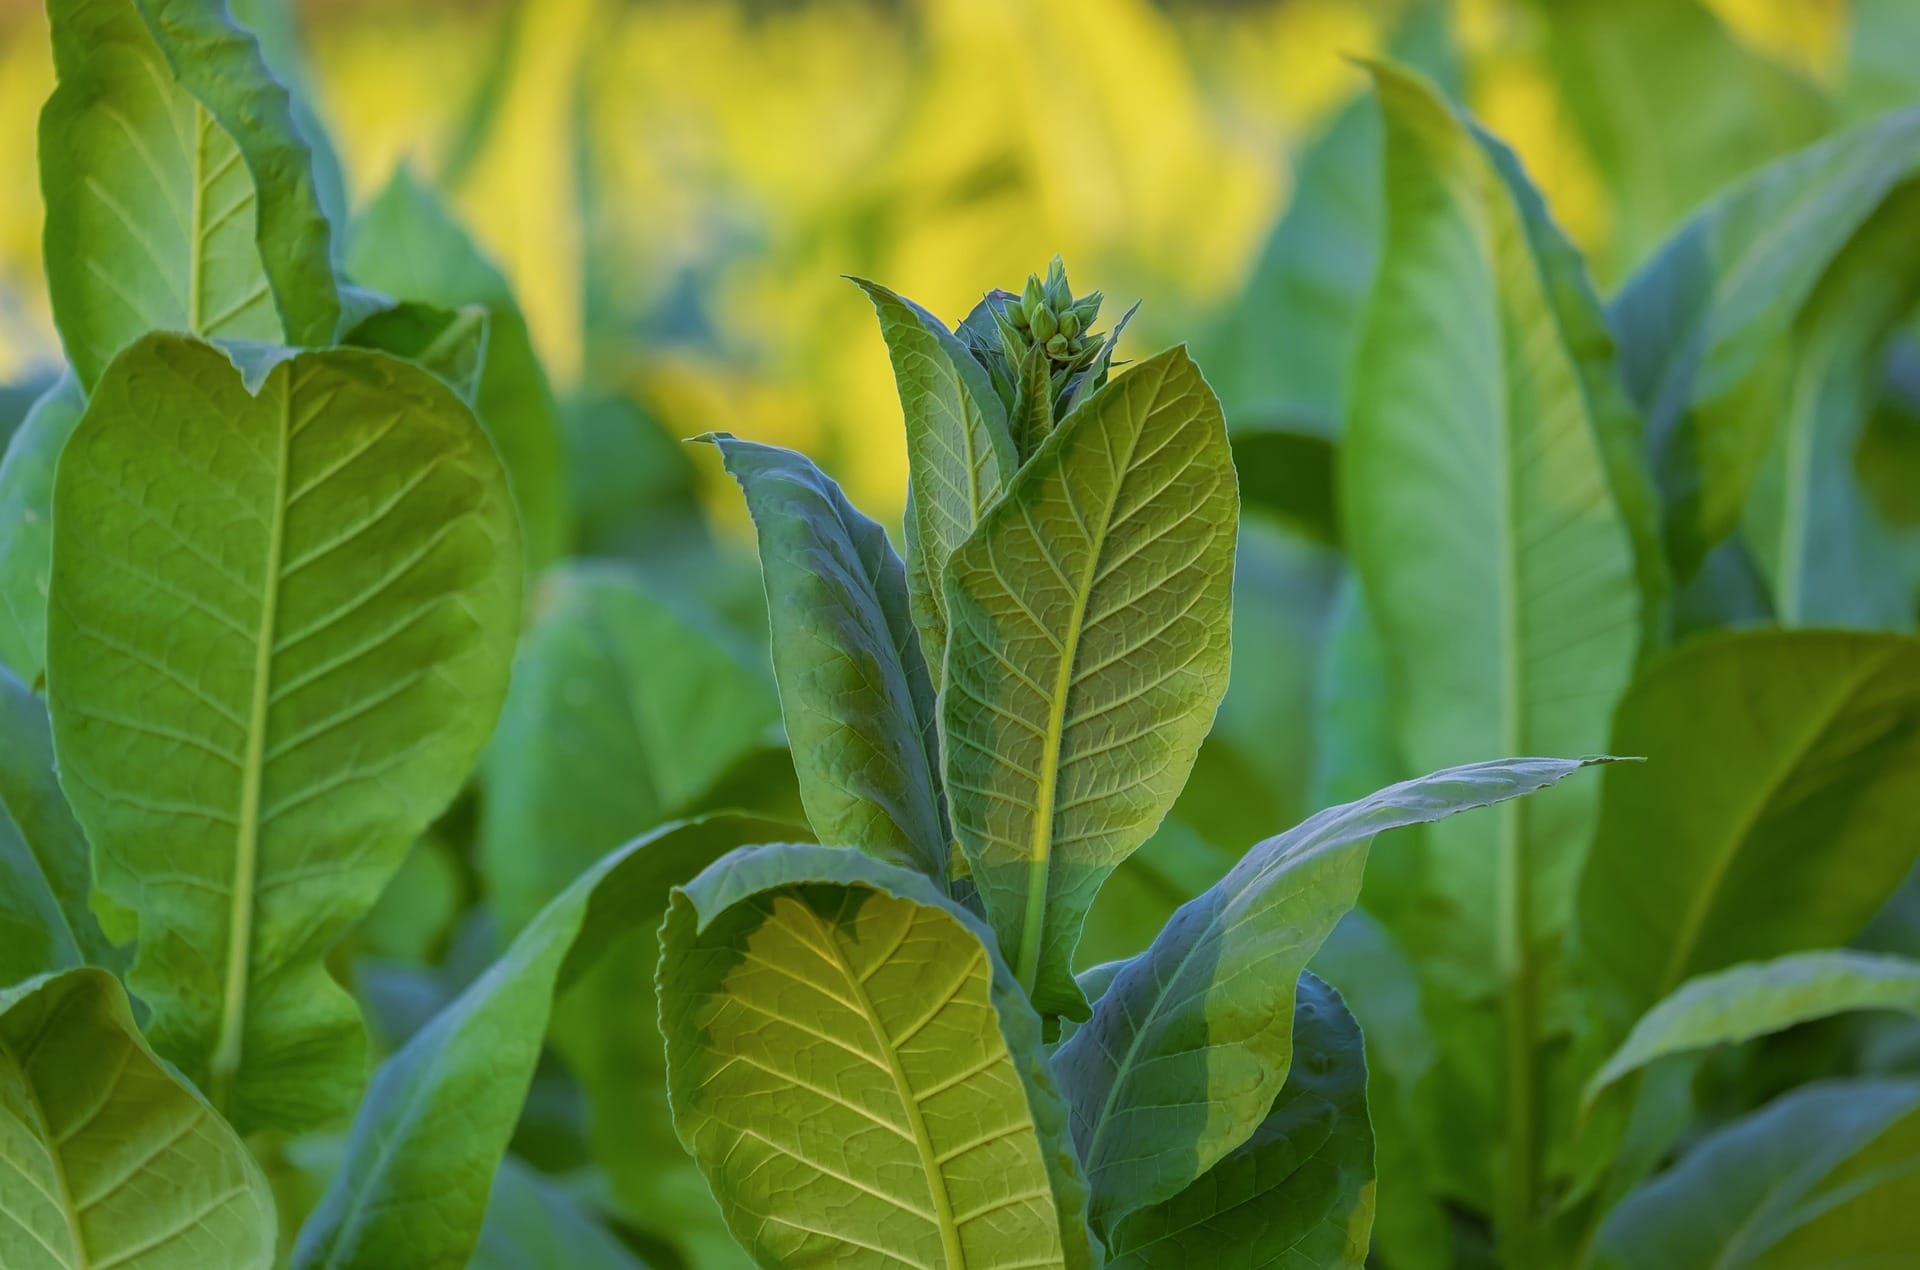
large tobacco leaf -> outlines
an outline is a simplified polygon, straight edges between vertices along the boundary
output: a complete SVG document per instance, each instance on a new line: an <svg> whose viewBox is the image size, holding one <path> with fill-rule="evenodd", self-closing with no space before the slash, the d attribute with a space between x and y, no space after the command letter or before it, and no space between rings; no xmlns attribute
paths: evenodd
<svg viewBox="0 0 1920 1270"><path fill-rule="evenodd" d="M947 876L948 834L938 775L935 695L912 618L906 571L882 528L853 508L836 485L802 455L716 433L707 439L719 448L728 471L740 485L755 525L769 613L772 657L785 724L809 822L821 842L852 847L940 878Z"/></svg>
<svg viewBox="0 0 1920 1270"><path fill-rule="evenodd" d="M1828 1270L1836 1267L1905 1266L1920 1236L1920 1082L1897 1078L1811 1084L1708 1136L1667 1173L1643 1185L1610 1214L1598 1235L1597 1270Z"/></svg>
<svg viewBox="0 0 1920 1270"><path fill-rule="evenodd" d="M997 954L987 926L945 899L930 880L852 851L774 844L733 853L675 893L663 930L659 990L676 1129L711 1181L736 1237L761 1264L1083 1267L1096 1263L1085 1225L1085 1189L1042 1048L1040 1022Z"/></svg>
<svg viewBox="0 0 1920 1270"><path fill-rule="evenodd" d="M144 1042L121 984L105 969L77 968L28 980L0 992L0 1177L0 1263L12 1270L196 1270L215 1265L233 1270L266 1270L274 1264L276 1229L273 1200L265 1178L245 1144L196 1091L160 1060Z"/></svg>
<svg viewBox="0 0 1920 1270"><path fill-rule="evenodd" d="M625 931L656 919L666 906L668 891L735 847L783 832L780 826L738 816L669 825L604 856L544 908L493 964L380 1067L355 1120L344 1159L299 1235L291 1263L297 1270L388 1267L399 1263L422 1270L459 1270L475 1252L494 1180L527 1097L556 996L578 981ZM648 1009L648 983L631 983L627 1009Z"/></svg>
<svg viewBox="0 0 1920 1270"><path fill-rule="evenodd" d="M1297 976L1357 897L1370 843L1378 833L1537 792L1594 760L1512 759L1451 769L1389 787L1355 803L1334 807L1251 849L1218 884L1177 911L1146 952L1122 966L1086 1021L1059 1047L1054 1064L1071 1110L1073 1134L1092 1189L1091 1214L1097 1232L1107 1236L1127 1214L1170 1200L1254 1134L1286 1082L1293 1056L1293 1009Z"/></svg>
<svg viewBox="0 0 1920 1270"><path fill-rule="evenodd" d="M1610 306L1610 320L1621 344L1621 369L1629 391L1647 415L1649 454L1665 505L1667 551L1679 576L1692 576L1710 550L1734 530L1786 412L1806 409L1809 369L1792 351L1796 324L1828 273L1848 263L1858 250L1890 256L1866 269L1894 268L1890 261L1910 248L1901 232L1861 233L1920 172L1920 109L1908 109L1851 129L1770 164L1700 208L1628 281Z"/></svg>
<svg viewBox="0 0 1920 1270"><path fill-rule="evenodd" d="M1185 781L1226 687L1238 496L1219 403L1183 347L1144 360L1067 414L948 564L949 631L941 731L952 826L1004 955L1041 1013L1085 1017L1086 1006L1070 972L1083 921L1100 883L1157 828Z"/></svg>
<svg viewBox="0 0 1920 1270"><path fill-rule="evenodd" d="M233 23L224 5L206 0L55 0L48 9L59 83L41 118L39 148L47 215L45 261L55 319L80 382L90 392L116 354L150 329L179 330L198 335L313 345L333 342L342 315L329 226L316 194L312 154L294 117L289 96L271 75L252 36Z"/></svg>
<svg viewBox="0 0 1920 1270"><path fill-rule="evenodd" d="M51 555L53 482L59 456L85 408L85 397L72 373L67 373L36 400L0 458L0 663L31 684L44 672L47 595Z"/></svg>
<svg viewBox="0 0 1920 1270"><path fill-rule="evenodd" d="M1374 1213L1374 1140L1367 1114L1367 1070L1360 1029L1338 994L1310 973L1299 978L1293 1017L1293 1063L1286 1082L1254 1134L1177 1195L1127 1216L1114 1231L1108 1264L1118 1270L1146 1270L1227 1264L1284 1265L1321 1270L1359 1270L1366 1262Z"/></svg>
<svg viewBox="0 0 1920 1270"><path fill-rule="evenodd" d="M520 609L520 548L511 500L497 459L469 409L433 375L383 355L351 350L253 356L253 389L219 349L179 335L150 335L127 349L102 378L58 466L49 632L49 695L62 782L94 848L95 884L116 938L140 940L128 983L150 1007L153 1042L244 1131L317 1125L349 1109L361 1086L364 1043L358 1012L321 963L335 936L371 906L410 844L459 789L500 708Z"/></svg>
<svg viewBox="0 0 1920 1270"><path fill-rule="evenodd" d="M1010 480L1018 464L1006 412L984 368L953 333L920 306L875 283L854 279L874 305L891 359L903 411L910 470L907 577L914 618L936 687L946 640L947 618L941 584L948 558L967 537ZM1044 368L1044 358L1029 358Z"/></svg>

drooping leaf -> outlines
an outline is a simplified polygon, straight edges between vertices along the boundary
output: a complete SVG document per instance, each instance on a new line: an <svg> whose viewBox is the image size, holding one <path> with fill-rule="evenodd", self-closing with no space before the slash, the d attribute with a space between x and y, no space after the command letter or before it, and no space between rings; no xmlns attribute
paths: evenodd
<svg viewBox="0 0 1920 1270"><path fill-rule="evenodd" d="M411 843L459 789L503 698L520 605L520 544L503 473L473 415L438 378L386 356L352 349L285 355L253 394L220 350L180 335L148 335L128 349L101 380L58 466L49 633L49 696L62 783L94 847L95 886L121 914L110 935L140 940L129 985L153 1010L148 1030L158 1051L198 1083L242 1132L318 1124L350 1108L361 1084L364 1040L357 1010L321 964L332 939L370 907Z"/></svg>
<svg viewBox="0 0 1920 1270"><path fill-rule="evenodd" d="M1648 670L1620 705L1613 746L1648 758L1646 765L1606 773L1597 837L1580 888L1580 945L1596 982L1613 996L1614 1036L1689 978L1747 961L1844 944L1860 930L1920 856L1920 807L1911 796L1912 775L1920 761L1920 641L1889 636L1761 631L1699 638Z"/></svg>
<svg viewBox="0 0 1920 1270"><path fill-rule="evenodd" d="M582 1204L551 1179L543 1177L511 1155L503 1160L495 1176L479 1241L466 1270L519 1270L539 1266L565 1266L573 1270L645 1270L642 1262L595 1220Z"/></svg>
<svg viewBox="0 0 1920 1270"><path fill-rule="evenodd" d="M1794 359L1785 354L1793 327L1824 276L1847 258L1855 240L1889 246L1886 235L1859 235L1862 228L1920 168L1920 109L1911 109L1849 130L1768 165L1703 207L1627 282L1609 308L1627 388L1647 417L1650 456L1665 505L1667 550L1677 576L1690 577L1711 548L1734 529L1789 402Z"/></svg>
<svg viewBox="0 0 1920 1270"><path fill-rule="evenodd" d="M442 377L468 404L474 403L486 356L489 315L485 308L473 304L454 309L413 301L400 301L371 314L357 323L342 339L344 344L387 352L416 363Z"/></svg>
<svg viewBox="0 0 1920 1270"><path fill-rule="evenodd" d="M1706 1265L1726 1270L1824 1270L1835 1267L1904 1265L1920 1240L1920 1081L1884 1079L1816 1084L1799 1089L1701 1141L1674 1169L1640 1187L1609 1215L1600 1232L1595 1266L1601 1270L1695 1270Z"/></svg>
<svg viewBox="0 0 1920 1270"><path fill-rule="evenodd" d="M6 1181L0 1188L0 1263L12 1270L87 1270L114 1266L130 1270L197 1270L216 1265L234 1270L266 1270L274 1264L275 1226L273 1200L264 1177L244 1143L195 1090L159 1060L142 1038L121 984L105 969L76 968L0 989L0 1160Z"/></svg>
<svg viewBox="0 0 1920 1270"><path fill-rule="evenodd" d="M1317 1270L1360 1270L1366 1261L1374 1215L1374 1144L1367 1110L1367 1069L1359 1027L1337 993L1309 973L1299 979L1293 1018L1295 1059L1286 1082L1254 1134L1175 1197L1127 1216L1115 1230L1109 1263L1116 1270L1232 1264L1292 1266Z"/></svg>
<svg viewBox="0 0 1920 1270"><path fill-rule="evenodd" d="M80 383L90 391L116 354L148 330L177 330L205 336L313 345L332 343L342 314L333 265L331 231L316 194L312 157L285 90L272 78L252 36L234 24L224 5L200 0L56 0L48 9L59 83L40 120L41 181L48 208L45 260L55 319Z"/></svg>
<svg viewBox="0 0 1920 1270"><path fill-rule="evenodd" d="M540 912L503 955L380 1067L355 1119L344 1160L297 1240L291 1264L298 1270L404 1265L422 1270L454 1270L466 1266L480 1236L491 1187L526 1099L555 997L579 979L623 932L663 911L668 890L729 850L780 828L747 818L720 817L670 825L604 856ZM630 1009L646 1010L647 984L633 984Z"/></svg>
<svg viewBox="0 0 1920 1270"><path fill-rule="evenodd" d="M762 1265L899 1265L1082 1267L1094 1264L1084 1219L1086 1194L1040 1041L1040 1023L997 955L985 924L946 900L931 880L848 850L775 844L732 853L675 893L661 935L659 989L676 1129L712 1184L736 1237Z"/></svg>
<svg viewBox="0 0 1920 1270"><path fill-rule="evenodd" d="M1065 417L949 564L947 681L942 698L947 792L955 831L1003 953L1043 1014L1085 1015L1071 971L1081 925L1101 881L1158 826L1184 783L1226 686L1237 502L1230 452L1218 403L1183 347L1144 360Z"/></svg>
<svg viewBox="0 0 1920 1270"><path fill-rule="evenodd" d="M1092 1189L1091 1214L1098 1234L1112 1232L1123 1217L1176 1195L1253 1135L1285 1082L1292 1058L1294 984L1301 970L1356 898L1371 839L1389 829L1432 821L1544 789L1595 760L1513 759L1450 769L1390 787L1358 802L1329 809L1251 849L1222 881L1178 911L1146 952L1123 966L1089 1018L1057 1051L1054 1065L1071 1110L1074 1137Z"/></svg>
<svg viewBox="0 0 1920 1270"><path fill-rule="evenodd" d="M118 970L126 960L107 942L89 906L88 844L57 783L50 726L44 704L8 672L0 668L0 984L12 984L43 973L89 964Z"/></svg>
<svg viewBox="0 0 1920 1270"><path fill-rule="evenodd" d="M85 397L71 373L62 376L34 405L0 459L0 662L29 684L44 672L46 617L52 531L52 496L55 469L61 452L85 408Z"/></svg>
<svg viewBox="0 0 1920 1270"><path fill-rule="evenodd" d="M1821 1017L1853 1010L1897 1010L1920 1015L1920 964L1907 959L1846 951L1819 951L1789 955L1769 962L1749 963L1690 979L1639 1019L1628 1036L1586 1086L1585 1101L1591 1104L1604 1089L1633 1071L1666 1056L1751 1039Z"/></svg>
<svg viewBox="0 0 1920 1270"><path fill-rule="evenodd" d="M772 656L785 723L809 821L819 840L915 867L934 879L947 876L948 838L938 779L935 696L911 617L906 573L883 529L853 508L836 485L801 454L713 433L729 472L740 485L756 527L770 620Z"/></svg>
<svg viewBox="0 0 1920 1270"><path fill-rule="evenodd" d="M1582 754L1604 749L1611 707L1629 680L1641 640L1642 606L1630 530L1609 474L1610 433L1629 433L1635 422L1601 388L1612 349L1585 337L1599 327L1596 301L1564 273L1564 247L1509 154L1462 119L1423 80L1385 65L1375 70L1386 127L1387 236L1341 457L1345 538L1395 685L1398 749L1415 772L1498 754ZM1598 788L1581 782L1540 799L1508 804L1491 816L1437 827L1426 835L1435 897L1453 916L1461 980L1513 985L1527 977L1534 944L1564 928Z"/></svg>
<svg viewBox="0 0 1920 1270"><path fill-rule="evenodd" d="M932 314L878 284L855 278L874 306L889 350L904 416L910 472L909 514L914 522L906 565L912 611L935 687L939 686L940 666L946 642L947 619L941 585L949 556L967 537L1010 480L1019 463L1005 410L985 371L960 340Z"/></svg>
<svg viewBox="0 0 1920 1270"><path fill-rule="evenodd" d="M534 352L526 322L503 274L473 243L440 199L402 167L372 200L351 228L345 258L354 280L397 297L455 310L478 304L489 312L486 352L473 405L506 466L521 519L529 568L537 572L565 553L567 529L564 469L557 407L545 373Z"/></svg>

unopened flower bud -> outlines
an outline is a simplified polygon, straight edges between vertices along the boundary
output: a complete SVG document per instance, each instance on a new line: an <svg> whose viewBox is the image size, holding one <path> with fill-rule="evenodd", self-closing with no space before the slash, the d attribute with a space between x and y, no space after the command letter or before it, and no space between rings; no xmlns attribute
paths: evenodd
<svg viewBox="0 0 1920 1270"><path fill-rule="evenodd" d="M1066 336L1056 333L1046 341L1046 348L1049 355L1057 359L1069 355L1069 341Z"/></svg>
<svg viewBox="0 0 1920 1270"><path fill-rule="evenodd" d="M1030 275L1024 288L1021 301L1021 307L1029 324L1036 323L1039 314L1047 308L1046 300L1039 278L1035 275Z"/></svg>
<svg viewBox="0 0 1920 1270"><path fill-rule="evenodd" d="M1082 321L1077 309L1070 309L1060 316L1059 321L1060 332L1072 340L1079 336L1082 330Z"/></svg>
<svg viewBox="0 0 1920 1270"><path fill-rule="evenodd" d="M1031 328L1034 338L1042 342L1049 342L1056 337L1059 330L1059 324L1052 310L1044 305L1029 313Z"/></svg>

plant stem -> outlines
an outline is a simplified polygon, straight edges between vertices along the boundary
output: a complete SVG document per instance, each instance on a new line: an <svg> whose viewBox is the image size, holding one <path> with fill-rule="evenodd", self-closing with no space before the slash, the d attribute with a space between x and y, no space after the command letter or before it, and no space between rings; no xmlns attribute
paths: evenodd
<svg viewBox="0 0 1920 1270"><path fill-rule="evenodd" d="M1537 1082L1534 1067L1534 1039L1537 1031L1535 991L1531 961L1523 952L1509 977L1503 1001L1503 1027L1505 1054L1507 1165L1507 1213L1500 1232L1501 1260L1516 1270L1533 1270L1540 1161Z"/></svg>

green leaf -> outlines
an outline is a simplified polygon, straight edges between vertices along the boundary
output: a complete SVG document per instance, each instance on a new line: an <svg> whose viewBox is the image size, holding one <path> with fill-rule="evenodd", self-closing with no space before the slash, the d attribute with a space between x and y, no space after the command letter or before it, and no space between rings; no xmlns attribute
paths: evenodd
<svg viewBox="0 0 1920 1270"><path fill-rule="evenodd" d="M809 822L821 842L849 846L943 879L947 874L948 836L937 776L935 697L912 621L905 569L882 528L853 508L835 484L800 454L716 433L704 438L720 449L729 474L740 484L756 528L771 625L772 656L786 726Z"/></svg>
<svg viewBox="0 0 1920 1270"><path fill-rule="evenodd" d="M1696 639L1646 672L1619 707L1613 745L1647 757L1646 765L1607 772L1597 835L1580 890L1580 943L1589 971L1615 1000L1613 1036L1689 978L1739 963L1849 942L1896 887L1920 854L1920 804L1912 796L1912 773L1920 767L1920 641L1886 636L1764 631Z"/></svg>
<svg viewBox="0 0 1920 1270"><path fill-rule="evenodd" d="M44 673L48 575L50 570L54 473L59 456L86 406L78 381L68 372L37 400L0 459L0 662L30 684Z"/></svg>
<svg viewBox="0 0 1920 1270"><path fill-rule="evenodd" d="M289 95L270 75L252 36L232 23L224 5L195 0L54 0L48 9L59 83L41 118L39 148L47 213L45 261L56 323L81 384L90 391L116 354L150 329L180 330L203 336L317 345L333 343L342 311L333 269L331 231L316 194L311 153L293 116Z"/></svg>
<svg viewBox="0 0 1920 1270"><path fill-rule="evenodd" d="M101 380L57 470L48 686L62 782L93 845L96 889L134 924L108 933L140 942L128 983L149 1006L155 1048L201 1086L242 1132L316 1125L349 1109L361 1087L364 1041L358 1012L321 964L333 938L371 906L412 842L459 789L500 708L520 609L520 545L503 473L472 413L434 376L384 355L347 349L284 356L253 395L220 350L180 335L149 335L128 349Z"/></svg>
<svg viewBox="0 0 1920 1270"><path fill-rule="evenodd" d="M753 653L714 620L641 585L616 567L575 564L542 580L497 732L488 750L479 860L503 937L510 938L587 867L615 847L690 809L693 803L779 722L774 684Z"/></svg>
<svg viewBox="0 0 1920 1270"><path fill-rule="evenodd" d="M1339 544L1340 532L1335 496L1337 447L1324 436L1278 428L1239 428L1234 432L1232 448L1244 509L1264 513L1310 541L1333 546Z"/></svg>
<svg viewBox="0 0 1920 1270"><path fill-rule="evenodd" d="M0 992L0 1160L9 1176L0 1201L0 1263L12 1270L84 1270L111 1266L131 1270L196 1270L215 1265L234 1270L266 1270L274 1264L275 1224L273 1200L264 1177L242 1141L205 1101L148 1048L134 1022L126 994L110 972L81 968L32 979Z"/></svg>
<svg viewBox="0 0 1920 1270"><path fill-rule="evenodd" d="M12 984L41 973L87 964L119 969L126 960L106 940L88 905L90 877L87 842L56 780L52 736L45 706L20 682L0 668L0 984Z"/></svg>
<svg viewBox="0 0 1920 1270"><path fill-rule="evenodd" d="M412 301L401 301L375 312L358 322L342 339L344 344L387 352L416 363L438 375L468 403L474 404L486 357L489 316L484 306L468 305L453 309Z"/></svg>
<svg viewBox="0 0 1920 1270"><path fill-rule="evenodd" d="M1086 1196L1040 1041L1040 1023L995 952L986 926L942 897L930 880L847 850L775 844L732 853L675 893L661 935L659 991L676 1128L708 1177L737 1238L762 1265L1092 1266L1084 1218Z"/></svg>
<svg viewBox="0 0 1920 1270"><path fill-rule="evenodd" d="M402 167L354 221L344 257L354 279L399 298L457 310L474 304L486 308L489 318L485 356L473 405L505 464L521 520L529 568L536 573L565 553L567 542L566 490L559 415L547 377L535 354L525 320L502 273L478 249L439 198Z"/></svg>
<svg viewBox="0 0 1920 1270"><path fill-rule="evenodd" d="M1086 1005L1072 979L1073 957L1087 909L1104 878L1155 830L1184 784L1225 689L1238 500L1225 427L1217 402L1183 347L1144 360L1065 417L949 564L947 680L942 699L947 792L955 831L1002 951L1041 1013L1085 1017Z"/></svg>
<svg viewBox="0 0 1920 1270"><path fill-rule="evenodd" d="M1670 1171L1639 1188L1609 1215L1599 1234L1599 1270L1762 1270L1828 1270L1835 1267L1904 1266L1920 1238L1920 1082L1888 1079L1816 1084L1791 1092L1765 1108L1707 1137Z"/></svg>
<svg viewBox="0 0 1920 1270"><path fill-rule="evenodd" d="M1179 909L1146 952L1123 967L1088 1019L1056 1052L1054 1066L1071 1109L1074 1138L1092 1188L1091 1214L1097 1234L1111 1232L1126 1215L1169 1200L1247 1140L1258 1128L1286 1080L1292 1060L1294 981L1356 897L1372 837L1389 829L1424 823L1541 790L1596 760L1512 759L1454 768L1390 787L1360 801L1329 809L1249 850L1220 883Z"/></svg>
<svg viewBox="0 0 1920 1270"><path fill-rule="evenodd" d="M1400 749L1410 770L1428 770L1491 754L1588 754L1605 748L1610 711L1631 676L1640 644L1643 602L1629 529L1606 457L1635 423L1602 388L1611 357L1590 291L1565 271L1576 266L1509 154L1458 116L1423 80L1382 65L1374 69L1386 125L1387 236L1341 457L1346 542L1390 667ZM1535 944L1564 928L1599 788L1584 782L1476 820L1439 827L1426 836L1433 898L1451 912L1461 979L1523 990Z"/></svg>
<svg viewBox="0 0 1920 1270"><path fill-rule="evenodd" d="M1233 1264L1289 1266L1317 1270L1359 1270L1366 1262L1374 1211L1373 1140L1367 1112L1367 1070L1360 1029L1337 993L1310 974L1300 976L1293 1018L1295 1060L1289 1078L1253 1135L1175 1197L1127 1216L1115 1230L1109 1265L1117 1270Z"/></svg>
<svg viewBox="0 0 1920 1270"><path fill-rule="evenodd" d="M907 575L913 617L937 688L948 620L941 585L948 559L999 496L1019 464L1004 408L985 371L954 334L926 310L876 283L852 277L873 303L888 347L903 411L910 469L909 536Z"/></svg>
<svg viewBox="0 0 1920 1270"><path fill-rule="evenodd" d="M480 1238L467 1270L520 1270L540 1266L565 1266L572 1270L645 1270L641 1261L589 1215L584 1206L559 1185L510 1156L503 1160L495 1177Z"/></svg>
<svg viewBox="0 0 1920 1270"><path fill-rule="evenodd" d="M1031 457L1054 428L1054 402L1051 381L1051 364L1043 345L1037 342L1029 347L1019 364L1019 379L1015 387L1015 399L1009 422L1018 461L1022 463ZM1017 467L1008 468L1008 477Z"/></svg>
<svg viewBox="0 0 1920 1270"><path fill-rule="evenodd" d="M1610 306L1610 321L1620 341L1621 369L1629 392L1646 414L1651 458L1665 505L1667 552L1679 577L1692 576L1710 548L1733 531L1792 396L1789 390L1795 365L1783 344L1825 275L1845 261L1855 240L1886 246L1887 237L1859 233L1902 186L1920 172L1919 108L1882 117L1770 164L1703 207L1627 282Z"/></svg>
<svg viewBox="0 0 1920 1270"><path fill-rule="evenodd" d="M538 914L497 961L380 1067L355 1120L345 1159L297 1240L291 1264L297 1269L407 1265L412 1270L456 1270L467 1265L481 1232L489 1191L528 1093L555 996L577 981L623 932L663 911L668 890L742 842L757 841L780 827L737 816L669 825L602 858ZM646 986L633 983L629 1008L644 1011Z"/></svg>
<svg viewBox="0 0 1920 1270"><path fill-rule="evenodd" d="M1640 1018L1630 1034L1587 1085L1583 1101L1590 1106L1607 1087L1635 1070L1670 1055L1753 1039L1814 1019L1854 1010L1897 1010L1920 1015L1920 963L1901 958L1838 950L1794 954L1765 963L1750 963L1690 979Z"/></svg>

